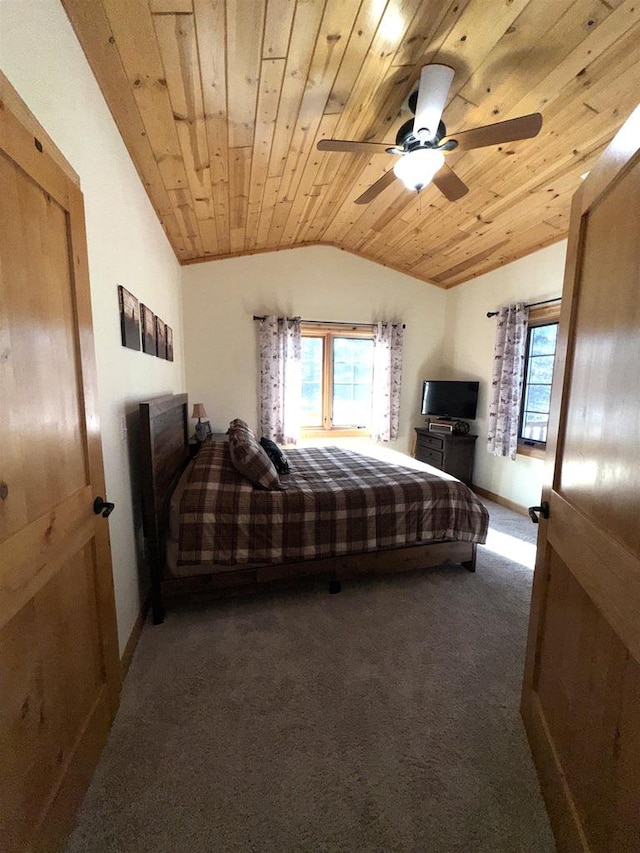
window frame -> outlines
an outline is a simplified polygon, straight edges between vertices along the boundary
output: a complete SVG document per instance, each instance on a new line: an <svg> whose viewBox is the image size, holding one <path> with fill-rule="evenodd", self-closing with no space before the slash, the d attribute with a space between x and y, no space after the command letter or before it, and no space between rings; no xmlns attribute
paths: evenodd
<svg viewBox="0 0 640 853"><path fill-rule="evenodd" d="M522 438L521 434L526 396L526 384L529 354L530 329L559 323L561 306L559 300L557 304L533 307L529 312L527 327L527 349L523 372L519 413L517 454L530 457L544 459L546 454L547 441L543 442ZM554 358L554 373L558 349L556 341L556 352Z"/></svg>
<svg viewBox="0 0 640 853"><path fill-rule="evenodd" d="M355 428L333 427L332 423L333 405L332 393L333 381L333 339L337 337L372 340L374 336L374 325L340 324L309 322L301 321L301 338L321 338L323 342L322 397L322 426L312 426L301 424L300 434L302 438L320 438L324 436L339 437L371 437L371 427Z"/></svg>

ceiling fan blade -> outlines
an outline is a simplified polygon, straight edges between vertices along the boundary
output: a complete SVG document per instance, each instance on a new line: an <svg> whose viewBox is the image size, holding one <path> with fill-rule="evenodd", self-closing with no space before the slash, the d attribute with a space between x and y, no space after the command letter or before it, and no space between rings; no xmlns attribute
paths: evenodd
<svg viewBox="0 0 640 853"><path fill-rule="evenodd" d="M390 146L389 144L373 142L362 142L345 140L329 139L322 139L317 144L317 149L321 151L334 151L358 153L385 153Z"/></svg>
<svg viewBox="0 0 640 853"><path fill-rule="evenodd" d="M542 126L542 116L539 112L517 118L463 131L458 134L449 135L443 142L453 138L458 142L457 150L468 150L513 141L535 137L539 132Z"/></svg>
<svg viewBox="0 0 640 853"><path fill-rule="evenodd" d="M465 195L469 190L467 186L446 163L432 178L432 182L449 201L455 201Z"/></svg>
<svg viewBox="0 0 640 853"><path fill-rule="evenodd" d="M454 69L444 65L433 64L424 66L421 72L413 129L414 136L421 131L426 132L426 137L429 141L435 137L447 99L448 94L454 74Z"/></svg>
<svg viewBox="0 0 640 853"><path fill-rule="evenodd" d="M387 187L396 179L395 173L391 170L390 170L384 174L363 193L359 197L355 199L355 204L366 204L374 199Z"/></svg>

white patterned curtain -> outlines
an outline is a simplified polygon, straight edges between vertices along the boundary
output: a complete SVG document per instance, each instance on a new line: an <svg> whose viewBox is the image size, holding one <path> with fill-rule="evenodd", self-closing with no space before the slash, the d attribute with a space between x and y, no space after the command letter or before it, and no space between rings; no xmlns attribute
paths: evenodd
<svg viewBox="0 0 640 853"><path fill-rule="evenodd" d="M522 302L513 305L502 307L498 312L489 416L487 447L489 453L515 460L516 456L520 410L528 319L528 310Z"/></svg>
<svg viewBox="0 0 640 853"><path fill-rule="evenodd" d="M387 441L397 439L398 433L401 383L402 375L404 324L378 323L374 326L372 427L372 436L375 441Z"/></svg>
<svg viewBox="0 0 640 853"><path fill-rule="evenodd" d="M277 317L270 315L260 320L259 333L260 373L260 426L262 435L280 444L296 444L299 436L299 414L301 402L301 337L300 318Z"/></svg>

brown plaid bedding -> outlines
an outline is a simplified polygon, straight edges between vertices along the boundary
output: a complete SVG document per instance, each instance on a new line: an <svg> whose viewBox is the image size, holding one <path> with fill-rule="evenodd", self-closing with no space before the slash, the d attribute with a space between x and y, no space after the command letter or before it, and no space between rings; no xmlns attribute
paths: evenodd
<svg viewBox="0 0 640 853"><path fill-rule="evenodd" d="M280 476L285 491L266 491L255 488L233 468L228 443L216 442L204 447L195 459L180 504L180 525L178 565L216 563L224 565L281 563L426 543L431 540L452 539L480 543L485 541L488 523L488 511L463 483L427 473L382 462L339 447L317 447L287 451L292 473Z"/></svg>

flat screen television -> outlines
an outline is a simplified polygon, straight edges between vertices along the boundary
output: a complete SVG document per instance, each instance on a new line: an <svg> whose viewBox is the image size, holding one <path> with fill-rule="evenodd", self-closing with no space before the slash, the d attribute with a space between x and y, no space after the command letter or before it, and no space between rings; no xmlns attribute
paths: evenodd
<svg viewBox="0 0 640 853"><path fill-rule="evenodd" d="M457 381L425 380L423 386L421 413L435 418L452 419L475 419L476 416L479 382Z"/></svg>

